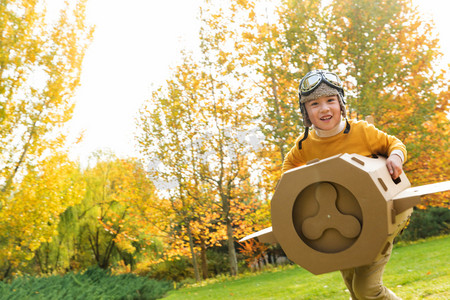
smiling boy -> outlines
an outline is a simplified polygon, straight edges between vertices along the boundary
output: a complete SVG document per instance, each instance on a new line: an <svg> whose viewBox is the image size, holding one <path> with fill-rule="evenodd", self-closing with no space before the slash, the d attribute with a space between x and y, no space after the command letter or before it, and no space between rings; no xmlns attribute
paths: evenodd
<svg viewBox="0 0 450 300"><path fill-rule="evenodd" d="M322 159L342 153L354 153L370 157L374 155L381 155L387 157L386 165L392 178L396 179L402 172L402 167L407 155L406 148L402 142L395 137L387 134L364 121L347 121L343 85L339 78L336 74L322 70L315 70L306 74L300 82L299 93L299 102L305 128L305 132L296 140L295 145L288 153L283 163L282 172L301 166L314 159ZM393 292L383 286L382 277L385 266L389 260L392 249L392 245L383 258L369 265L341 271L345 283L353 299L399 299Z"/></svg>

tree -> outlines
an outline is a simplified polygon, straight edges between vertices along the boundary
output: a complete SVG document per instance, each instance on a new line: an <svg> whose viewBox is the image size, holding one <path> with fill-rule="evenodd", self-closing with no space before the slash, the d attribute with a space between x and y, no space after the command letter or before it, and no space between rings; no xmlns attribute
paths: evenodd
<svg viewBox="0 0 450 300"><path fill-rule="evenodd" d="M153 93L151 101L141 111L139 126L142 134L138 137L142 153L149 163L149 174L158 188L163 191L161 195L161 203L158 207L161 213L167 219L158 223L168 235L168 240L173 248L167 253L169 257L180 254L180 250L184 248L183 241L186 236L196 279L200 281L200 274L196 257L195 242L192 230L193 224L200 218L201 210L208 210L205 206L207 201L207 188L198 175L205 150L198 144L202 139L203 126L202 117L202 109L203 105L200 101L201 90L199 74L196 70L197 66L186 54L183 64L176 69L172 79L167 81L167 88Z"/></svg>
<svg viewBox="0 0 450 300"><path fill-rule="evenodd" d="M449 165L448 144L449 137L448 120L449 79L444 70L436 70L438 60L441 55L439 48L439 39L434 35L433 24L422 17L409 1L383 1L350 0L334 2L328 7L327 29L325 34L328 42L327 51L327 64L344 75L348 88L351 92L347 98L349 103L349 111L359 119L369 115L374 117L376 126L400 138L407 146L409 159L405 167L406 172L411 172L412 184L421 184L432 181L435 177L443 180L447 173L444 167Z"/></svg>
<svg viewBox="0 0 450 300"><path fill-rule="evenodd" d="M168 230L178 237L184 233L189 243L189 247L196 277L199 278L195 244L201 244L200 252L204 254L206 245L213 245L221 239L226 238L229 253L231 274L237 274L237 263L233 230L234 222L233 207L251 188L250 184L244 188L244 182L249 179L249 169L254 158L249 141L250 136L257 138L257 134L251 127L251 107L245 104L244 88L236 86L237 75L233 73L233 67L229 62L229 54L220 51L212 32L205 33L202 39L204 55L201 63L195 63L186 55L183 64L176 68L172 79L167 81L167 87L154 93L148 105L142 110L139 126L142 132L139 138L142 153L150 163L149 174L164 191L166 205L161 205L170 219ZM217 70L210 60L217 60L224 64L222 71ZM216 213L220 213L220 220L208 223ZM222 235L221 225L225 228L226 237ZM182 239L178 239L178 244L174 245L179 249ZM203 267L207 261L203 259Z"/></svg>
<svg viewBox="0 0 450 300"><path fill-rule="evenodd" d="M201 18L204 25L200 31L201 47L201 58L204 71L204 82L205 89L203 112L204 118L209 126L207 130L209 137L203 141L203 148L209 149L207 160L207 168L203 168L200 176L208 181L217 198L215 203L219 204L223 222L227 230L227 243L231 274L236 275L238 271L235 244L234 222L238 219L233 213L236 204L254 195L253 186L255 179L250 176L262 169L262 165L257 163L255 153L261 150L260 139L255 116L259 111L259 105L253 90L252 77L253 71L245 61L246 54L250 51L241 35L242 31L251 21L246 17L253 14L253 1L233 1L214 8L210 7L202 11Z"/></svg>
<svg viewBox="0 0 450 300"><path fill-rule="evenodd" d="M110 221L102 222L104 229L110 232L116 232L118 233L115 239L116 247L124 265L132 272L139 262L149 263L155 261L160 258L160 249L159 244L162 239L163 235L158 227L159 212L156 208L159 199L156 194L156 188L148 176L144 166L140 160L136 159L118 159L119 167L119 172L115 174L114 198L126 209L126 216L120 221L115 223Z"/></svg>
<svg viewBox="0 0 450 300"><path fill-rule="evenodd" d="M158 255L158 231L155 227L152 219L156 217L153 204L155 200L154 187L147 176L142 164L136 159L120 159L109 153L97 152L92 155L89 167L83 171L79 171L77 181L86 187L79 200L59 215L57 230L52 239L41 243L39 248L35 252L35 262L41 273L64 272L68 270L82 270L95 264L102 268L108 268L115 264L119 265L118 269L122 270L133 271L142 260L155 261Z"/></svg>
<svg viewBox="0 0 450 300"><path fill-rule="evenodd" d="M85 24L85 0L78 1L72 8L67 3L54 24L49 24L44 1L7 0L0 3L0 194L0 213L2 221L0 225L6 229L1 239L2 257L1 265L3 276L9 276L13 270L33 258L35 251L42 244L50 241L58 224L58 215L68 206L76 202L79 196L65 190L65 184L52 172L61 171L61 177L67 180L68 185L79 186L71 180L69 169L76 168L69 162L62 149L64 145L65 138L62 128L72 115L73 107L72 96L79 83L81 67L85 52L92 38L93 29Z"/></svg>
<svg viewBox="0 0 450 300"><path fill-rule="evenodd" d="M285 157L299 134L303 130L298 100L298 87L301 76L314 69L323 67L324 60L322 55L323 49L321 0L307 1L295 1L287 0L268 4L261 1L254 4L249 15L249 19L241 34L246 46L240 49L248 49L242 55L252 71L254 85L252 89L257 91L261 113L257 116L264 137L260 160L265 163L263 178L264 188L269 198L275 187L275 183L281 175L281 167Z"/></svg>
<svg viewBox="0 0 450 300"><path fill-rule="evenodd" d="M58 21L49 26L43 1L7 0L0 3L0 159L1 164L0 175L1 192L0 197L1 203L5 204L14 191L14 183L27 173L27 168L40 162L45 156L45 152L60 147L65 138L60 129L71 117L73 109L72 95L79 84L82 63L86 49L92 38L93 29L85 25L85 10L86 0L79 0L71 12L68 2L61 12Z"/></svg>
<svg viewBox="0 0 450 300"><path fill-rule="evenodd" d="M132 258L145 243L151 241L152 224L146 225L144 221L147 216L141 214L145 204L150 206L153 199L153 185L146 176L142 165L134 159L119 159L111 154L99 152L94 154L91 161L94 165L83 171L86 182L86 193L83 201L73 208L77 229L75 233L77 253L82 257L93 257L96 264L100 267L106 269L119 258L123 260L125 265L129 265L133 270L135 262Z"/></svg>
<svg viewBox="0 0 450 300"><path fill-rule="evenodd" d="M25 270L35 256L41 271L45 273L55 268L49 264L48 252L44 253L39 251L40 246L50 243L56 236L61 214L69 207L81 201L84 191L84 186L80 171L76 163L70 162L65 154L57 153L29 171L24 177L16 188L17 192L10 197L7 203L0 212L0 259L1 279L11 276L15 271Z"/></svg>

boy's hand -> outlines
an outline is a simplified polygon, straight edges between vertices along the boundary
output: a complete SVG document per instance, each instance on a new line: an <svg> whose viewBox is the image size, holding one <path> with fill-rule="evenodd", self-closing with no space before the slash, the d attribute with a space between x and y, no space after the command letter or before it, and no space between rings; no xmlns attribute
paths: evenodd
<svg viewBox="0 0 450 300"><path fill-rule="evenodd" d="M402 160L399 155L393 154L391 155L390 155L386 161L386 165L390 174L392 178L392 179L396 179L401 175L402 171Z"/></svg>

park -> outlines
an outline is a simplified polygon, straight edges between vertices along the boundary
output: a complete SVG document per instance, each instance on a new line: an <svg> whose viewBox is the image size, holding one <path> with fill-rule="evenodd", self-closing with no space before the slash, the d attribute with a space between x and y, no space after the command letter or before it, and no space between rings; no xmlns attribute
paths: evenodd
<svg viewBox="0 0 450 300"><path fill-rule="evenodd" d="M438 33L437 23L418 7L419 0L372 1L366 0L265 0L197 1L167 7L164 26L139 27L143 19L163 13L162 6L136 9L146 1L120 5L99 0L78 0L52 7L57 2L5 0L0 5L0 299L217 299L348 299L350 295L338 271L344 267L329 258L317 271L314 255L321 251L321 259L333 256L357 268L359 258L366 264L390 247L394 248L382 282L403 299L450 299L449 251L450 209L448 188L412 196L400 206L395 199L405 190L449 181L450 81L446 48ZM304 148L321 139L316 122L328 123L338 121L339 135L353 135L358 126L400 142L400 149L370 153L338 152L336 146L321 150L316 160L303 159ZM151 48L165 49L167 41L147 33L164 33L169 23L179 28L193 26L196 37L189 36L191 48L169 53L171 64L166 73L157 71L155 63L145 65L151 54L134 47L130 38L151 43ZM322 85L339 92L331 96L338 113L314 120L311 96ZM85 74L103 58L98 78L113 75L123 81L102 86ZM319 175L313 168L337 154L350 163L327 169L328 175ZM157 74L158 81L143 84L139 73L117 71L130 64ZM106 26L89 16L95 5L111 5L110 16L105 8L99 14L114 20ZM392 165L392 155L401 161L401 183L392 182L387 167ZM289 158L311 171L296 177L282 167ZM370 185L361 184L377 154L383 161ZM169 12L190 5L195 14L191 24ZM93 60L95 46L107 40L115 59L106 58L108 50ZM243 238L262 230L278 243ZM312 214L316 206L335 201L339 210L323 210ZM292 195L276 189L287 181L298 189ZM101 144L108 137L118 142L125 153ZM135 106L135 84L143 86L146 93ZM353 249L367 249L368 257L348 259L357 253ZM372 143L362 139L351 143L357 149ZM123 141L121 127L132 127ZM80 157L74 154L85 146L90 149ZM87 86L97 87L97 92L81 92ZM88 128L94 128L101 133L96 138ZM73 125L81 119L85 129ZM300 194L314 199L302 202ZM329 220L343 220L329 227ZM382 202L367 202L373 197ZM105 115L114 120L107 124ZM374 248L370 236L377 240Z"/></svg>

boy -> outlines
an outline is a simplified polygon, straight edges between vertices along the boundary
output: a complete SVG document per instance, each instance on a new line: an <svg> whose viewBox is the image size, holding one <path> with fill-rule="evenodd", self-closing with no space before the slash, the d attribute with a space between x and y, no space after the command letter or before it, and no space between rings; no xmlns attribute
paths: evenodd
<svg viewBox="0 0 450 300"><path fill-rule="evenodd" d="M283 163L282 172L305 164L309 161L317 158L322 159L341 153L354 153L366 156L378 155L387 156L386 165L392 178L396 179L402 172L402 167L407 155L406 148L400 140L381 131L364 121L347 121L346 114L343 85L339 78L336 74L322 70L315 70L306 74L300 82L299 93L299 102L305 128L305 133L297 139L295 145L287 155ZM341 271L345 283L348 288L353 299L400 299L382 284L382 277L385 266L389 259L392 250L392 246L383 258L369 265Z"/></svg>

